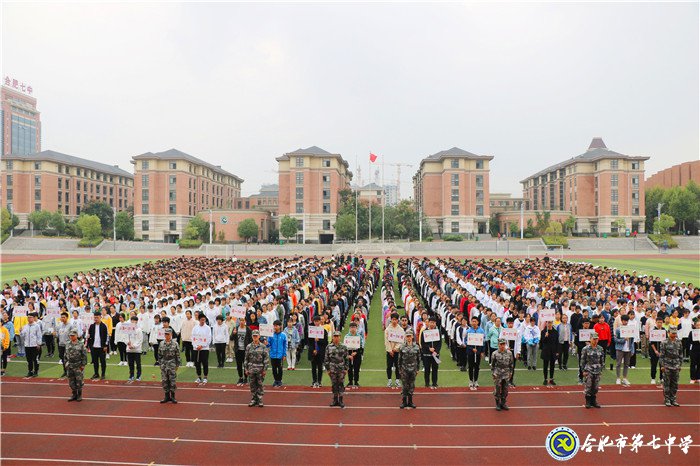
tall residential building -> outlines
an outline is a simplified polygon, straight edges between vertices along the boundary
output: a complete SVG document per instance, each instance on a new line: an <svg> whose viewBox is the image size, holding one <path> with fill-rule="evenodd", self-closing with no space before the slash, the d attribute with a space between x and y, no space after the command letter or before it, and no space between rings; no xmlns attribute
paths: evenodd
<svg viewBox="0 0 700 466"><path fill-rule="evenodd" d="M469 234L484 234L489 232L489 164L493 156L477 155L453 146L453 148L429 156L421 161L419 170L413 177L415 202L417 207L426 218L434 235L440 237L446 233Z"/></svg>
<svg viewBox="0 0 700 466"><path fill-rule="evenodd" d="M183 236L186 225L200 211L210 209L233 209L233 199L240 197L242 179L235 175L188 154L175 149L155 153L149 152L133 157L135 190L134 203L135 236L144 240L170 242L175 242Z"/></svg>
<svg viewBox="0 0 700 466"><path fill-rule="evenodd" d="M520 210L521 206L525 199L521 197L514 198L510 193L490 193L490 210L491 214L495 214L507 211Z"/></svg>
<svg viewBox="0 0 700 466"><path fill-rule="evenodd" d="M700 160L696 160L675 165L660 171L649 177L645 181L645 189L650 189L654 187L660 187L666 189L678 186L686 186L690 180L699 185L700 185Z"/></svg>
<svg viewBox="0 0 700 466"><path fill-rule="evenodd" d="M328 152L315 146L283 154L277 158L279 169L279 217L289 215L299 220L299 240L307 242L332 243L335 234L334 225L340 203L340 190L349 190L352 177L348 163L341 155Z"/></svg>
<svg viewBox="0 0 700 466"><path fill-rule="evenodd" d="M521 181L527 209L531 211L569 211L576 219L575 231L585 233L609 233L616 230L612 223L618 219L623 219L628 229L643 233L645 220L644 199L644 163L650 157L625 155L608 149L601 137L595 137L585 153L551 166Z"/></svg>
<svg viewBox="0 0 700 466"><path fill-rule="evenodd" d="M40 112L36 109L37 99L21 92L21 87L8 78L4 78L7 85L1 87L1 99L0 108L2 123L1 141L2 149L2 155L15 154L24 155L37 153L41 151L41 129ZM16 89L11 86L17 85Z"/></svg>
<svg viewBox="0 0 700 466"><path fill-rule="evenodd" d="M77 217L85 205L93 201L105 202L119 211L127 209L133 202L133 175L117 166L113 166L53 151L47 151L26 155L15 154L3 156L4 168L1 180L2 205L19 217L20 221L19 228L27 228L27 217L30 212L38 210L59 211L70 219Z"/></svg>
<svg viewBox="0 0 700 466"><path fill-rule="evenodd" d="M383 191L381 186L373 182L362 186L353 186L350 188L354 191L357 191L358 201L366 203L370 203L381 205L382 201L382 193Z"/></svg>

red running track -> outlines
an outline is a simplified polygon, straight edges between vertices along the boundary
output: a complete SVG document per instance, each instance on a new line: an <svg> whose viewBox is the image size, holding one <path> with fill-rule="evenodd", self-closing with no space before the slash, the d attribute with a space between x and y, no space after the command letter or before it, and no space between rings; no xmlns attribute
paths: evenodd
<svg viewBox="0 0 700 466"><path fill-rule="evenodd" d="M370 387L346 394L347 409L329 408L330 392L289 387L285 390L266 389L265 408L248 408L249 392L226 385L212 385L202 388L180 383L177 405L157 403L163 393L156 384L87 383L83 403L67 403L69 391L65 381L6 379L2 382L2 464L55 464L59 463L130 464L297 464L309 463L336 464L527 464L558 463L545 452L545 438L551 429L564 425L576 431L582 443L590 433L596 440L592 453L579 451L570 464L593 464L612 460L619 464L661 464L666 460L678 465L700 463L700 391L694 386L682 386L679 395L680 408L665 408L661 390L649 387L604 387L598 398L605 408L587 410L582 407L583 398L579 387L540 388L523 386L511 392L508 412L495 412L490 388L472 392L462 390L418 391L415 396L416 410L398 410L399 392ZM655 434L662 448L641 447L636 454L627 445L620 454L613 445L598 453L597 439L606 434L613 440L624 434L630 441L634 434L644 434L645 443ZM690 434L694 442L685 455L678 446L678 439ZM672 433L677 439L669 454L664 442Z"/></svg>

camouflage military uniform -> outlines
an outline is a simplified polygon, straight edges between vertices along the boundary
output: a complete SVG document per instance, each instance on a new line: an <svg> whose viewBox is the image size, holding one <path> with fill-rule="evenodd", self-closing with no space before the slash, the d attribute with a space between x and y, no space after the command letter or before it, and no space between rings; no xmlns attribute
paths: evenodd
<svg viewBox="0 0 700 466"><path fill-rule="evenodd" d="M497 407L502 407L506 404L506 400L508 395L508 386L513 369L514 357L512 353L508 348L503 351L500 350L493 352L490 359L493 379L495 384L494 395Z"/></svg>
<svg viewBox="0 0 700 466"><path fill-rule="evenodd" d="M342 344L336 345L332 343L327 346L324 361L324 366L327 367L331 381L334 398L339 398L336 401L340 402L340 398L344 395L344 381L349 365L348 350L346 346Z"/></svg>
<svg viewBox="0 0 700 466"><path fill-rule="evenodd" d="M177 370L181 363L179 348L176 340L171 339L170 342L164 341L159 345L159 359L160 365L162 386L167 397L174 401L174 396L176 388L176 384Z"/></svg>
<svg viewBox="0 0 700 466"><path fill-rule="evenodd" d="M681 341L677 338L674 342L668 339L660 343L660 355L659 357L660 365L663 370L664 401L667 406L672 405L677 403L676 398L678 387L678 380L682 362L682 348Z"/></svg>
<svg viewBox="0 0 700 466"><path fill-rule="evenodd" d="M598 391L601 375L604 366L605 358L605 350L600 346L593 347L588 345L581 350L580 363L583 372L587 374L584 381L584 393L587 401L586 406L589 407L593 406L598 407L596 398Z"/></svg>
<svg viewBox="0 0 700 466"><path fill-rule="evenodd" d="M244 367L249 379L250 389L252 397L251 406L256 405L263 406L264 385L263 387L264 379L263 373L267 371L269 363L269 352L265 344L252 342L247 345L245 352Z"/></svg>
<svg viewBox="0 0 700 466"><path fill-rule="evenodd" d="M73 396L72 400L80 401L82 399L83 377L83 370L87 363L87 350L83 344L79 341L73 342L69 340L66 345L65 349L64 358L65 369L70 388L73 392Z"/></svg>
<svg viewBox="0 0 700 466"><path fill-rule="evenodd" d="M403 343L398 350L398 367L402 385L402 397L410 399L409 405L412 404L412 396L414 392L416 374L420 369L421 355L420 348L415 342L410 345Z"/></svg>

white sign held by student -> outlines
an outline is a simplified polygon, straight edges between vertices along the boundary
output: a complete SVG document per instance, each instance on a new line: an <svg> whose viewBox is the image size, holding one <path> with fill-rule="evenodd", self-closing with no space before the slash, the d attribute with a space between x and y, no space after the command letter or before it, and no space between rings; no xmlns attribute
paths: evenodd
<svg viewBox="0 0 700 466"><path fill-rule="evenodd" d="M259 327L260 336L265 337L270 337L272 336L274 332L274 328L273 324L260 324Z"/></svg>
<svg viewBox="0 0 700 466"><path fill-rule="evenodd" d="M692 340L700 342L700 329L692 329Z"/></svg>
<svg viewBox="0 0 700 466"><path fill-rule="evenodd" d="M323 339L324 337L324 327L318 326L309 326L308 328L308 332L309 338L316 338Z"/></svg>
<svg viewBox="0 0 700 466"><path fill-rule="evenodd" d="M344 344L348 349L352 350L356 350L360 348L361 343L361 339L359 335L354 336L350 335L346 335L344 339Z"/></svg>
<svg viewBox="0 0 700 466"><path fill-rule="evenodd" d="M552 321L552 323L555 319L555 310L553 309L542 309L539 314L539 320L545 322Z"/></svg>
<svg viewBox="0 0 700 466"><path fill-rule="evenodd" d="M590 338L591 334L595 331L592 329L580 329L579 332L579 341L582 342L590 342Z"/></svg>
<svg viewBox="0 0 700 466"><path fill-rule="evenodd" d="M246 314L246 312L245 307L241 306L234 306L231 311L232 316L235 318L245 318Z"/></svg>
<svg viewBox="0 0 700 466"><path fill-rule="evenodd" d="M403 343L405 338L405 333L403 329L399 327L399 329L395 330L391 328L388 329L387 334L388 341L394 343Z"/></svg>
<svg viewBox="0 0 700 466"><path fill-rule="evenodd" d="M484 340L484 334L482 333L468 333L467 336L467 345L472 346L483 346Z"/></svg>
<svg viewBox="0 0 700 466"><path fill-rule="evenodd" d="M636 328L635 326L627 325L623 325L619 327L620 334L620 338L634 338L635 334Z"/></svg>
<svg viewBox="0 0 700 466"><path fill-rule="evenodd" d="M424 342L432 342L439 341L440 339L440 334L438 329L426 329L424 330L423 331L423 338Z"/></svg>
<svg viewBox="0 0 700 466"><path fill-rule="evenodd" d="M507 340L511 341L515 341L517 337L518 330L514 328L503 328L501 332L501 338L505 338Z"/></svg>
<svg viewBox="0 0 700 466"><path fill-rule="evenodd" d="M26 306L15 306L13 309L13 317L26 317L28 312L28 307Z"/></svg>
<svg viewBox="0 0 700 466"><path fill-rule="evenodd" d="M650 329L649 341L652 342L661 342L666 340L666 330L664 329L652 329L651 331Z"/></svg>

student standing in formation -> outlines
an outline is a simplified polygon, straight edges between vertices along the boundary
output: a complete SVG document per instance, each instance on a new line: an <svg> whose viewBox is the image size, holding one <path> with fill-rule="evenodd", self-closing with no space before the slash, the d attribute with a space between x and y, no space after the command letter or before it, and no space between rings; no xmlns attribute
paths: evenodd
<svg viewBox="0 0 700 466"><path fill-rule="evenodd" d="M602 407L597 403L597 395L602 371L605 364L605 351L602 347L598 345L599 338L596 332L590 333L590 343L580 351L580 365L584 379L584 391L586 402L585 407L588 409L592 407L598 408Z"/></svg>
<svg viewBox="0 0 700 466"><path fill-rule="evenodd" d="M576 336L576 345L577 349L579 370L578 381L579 385L583 385L584 381L582 360L581 358L583 349L587 346L588 342L580 340L580 332ZM581 318L581 330L589 330L591 322L588 318Z"/></svg>
<svg viewBox="0 0 700 466"><path fill-rule="evenodd" d="M246 348L252 341L252 333L251 329L247 327L245 318L238 318L238 326L235 327L231 334L230 338L234 343L234 354L239 378L237 382L238 387L247 383L247 376L244 375L245 370L244 365Z"/></svg>
<svg viewBox="0 0 700 466"><path fill-rule="evenodd" d="M273 387L283 387L282 379L283 375L282 365L283 361L286 357L287 347L287 335L282 332L282 324L280 320L276 320L273 322L274 334L267 339L267 347L269 348L271 365L274 382L273 383Z"/></svg>
<svg viewBox="0 0 700 466"><path fill-rule="evenodd" d="M35 313L28 313L27 318L28 324L23 327L20 332L20 336L24 346L28 367L28 372L26 377L37 377L39 368L39 353L42 342L42 333L41 326L37 321L38 315Z"/></svg>
<svg viewBox="0 0 700 466"><path fill-rule="evenodd" d="M179 347L176 341L172 339L174 331L170 328L165 328L164 340L159 346L159 356L162 386L164 391L164 398L160 403L166 403L169 401L173 403L177 403L175 398L177 371L181 363Z"/></svg>
<svg viewBox="0 0 700 466"><path fill-rule="evenodd" d="M101 316L99 312L95 311L94 316L94 323L90 325L88 330L87 349L91 356L94 372L92 379L99 379L104 380L106 375L106 355L109 343L107 326L101 320ZM98 374L101 366L101 378Z"/></svg>
<svg viewBox="0 0 700 466"><path fill-rule="evenodd" d="M387 387L392 387L392 368L394 368L395 376L394 386L399 388L401 383L399 373L397 361L397 352L402 343L389 341L389 333L394 332L395 333L402 330L398 322L399 321L399 317L398 313L394 312L390 316L390 323L385 330L384 340L386 353L386 359Z"/></svg>
<svg viewBox="0 0 700 466"><path fill-rule="evenodd" d="M245 356L245 374L250 380L251 401L249 407L257 406L262 408L264 405L263 401L264 389L264 380L269 362L269 355L267 347L260 342L260 334L258 330L252 330L252 342L246 347Z"/></svg>
<svg viewBox="0 0 700 466"><path fill-rule="evenodd" d="M341 408L345 407L343 399L345 389L344 382L348 367L348 350L346 346L340 343L340 331L333 331L331 344L327 348L325 353L324 364L327 368L329 377L331 380L333 397L333 401L330 405L331 407L338 406Z"/></svg>
<svg viewBox="0 0 700 466"><path fill-rule="evenodd" d="M431 342L425 342L424 339L425 332L421 331L419 339L419 347L420 345L423 360L424 370L424 376L425 386L434 389L438 389L438 361L442 343L441 339ZM427 329L430 330L435 330L436 326L436 317L429 317Z"/></svg>
<svg viewBox="0 0 700 466"><path fill-rule="evenodd" d="M514 357L512 353L507 347L507 340L503 338L498 338L498 350L492 353L490 361L495 387L494 394L496 406L496 410L510 410L506 403L508 394L509 381L512 377L512 373L514 369Z"/></svg>
<svg viewBox="0 0 700 466"><path fill-rule="evenodd" d="M399 408L403 409L407 407L416 409L416 407L413 402L413 395L415 387L415 379L417 374L420 369L420 355L421 351L419 346L414 343L414 334L411 328L405 334L406 339L405 343L400 346L397 352L397 358L398 366L402 382L402 403Z"/></svg>
<svg viewBox="0 0 700 466"><path fill-rule="evenodd" d="M142 352L142 346L144 334L138 325L139 320L137 316L133 315L130 320L132 325L136 326L136 330L128 333L126 337L127 349L127 361L129 369L129 378L127 383L133 383L134 379L134 368L136 365L136 381L140 381L142 370L141 360Z"/></svg>
<svg viewBox="0 0 700 466"><path fill-rule="evenodd" d="M224 323L224 319L220 314L215 317L216 324L213 327L213 343L215 348L217 360L217 368L223 368L225 364L225 359L226 345L229 340L228 326Z"/></svg>
<svg viewBox="0 0 700 466"><path fill-rule="evenodd" d="M206 316L203 314L199 314L199 325L195 326L192 331L193 345L196 372L197 376L196 383L200 383L207 384L208 370L209 350L211 342L212 334L211 328L206 323Z"/></svg>
<svg viewBox="0 0 700 466"><path fill-rule="evenodd" d="M629 317L626 313L621 316L621 326L614 330L614 342L616 353L616 376L617 374L616 384L620 385L629 386L630 384L627 378L628 371L630 366L630 359L635 350L634 337L629 337L625 338L621 337L621 329L629 327ZM622 365L623 367L623 377L621 381L620 377L620 370Z"/></svg>
<svg viewBox="0 0 700 466"><path fill-rule="evenodd" d="M466 350L467 354L468 371L470 383L469 386L470 390L476 390L478 387L478 381L481 359L482 359L483 345L471 345L467 344ZM467 331L467 343L469 334L479 334L484 335L484 330L479 327L479 319L476 317L472 317L471 326Z"/></svg>
<svg viewBox="0 0 700 466"><path fill-rule="evenodd" d="M83 344L78 341L78 332L72 329L69 333L69 341L65 347L64 356L64 365L69 385L72 391L72 397L67 401L82 401L82 390L84 382L83 372L87 361L87 350Z"/></svg>
<svg viewBox="0 0 700 466"><path fill-rule="evenodd" d="M360 348L349 350L349 354L348 387L355 388L359 388L359 378L362 362L365 343L364 335L358 332L358 324L352 321L349 325L349 336L359 336L360 340Z"/></svg>
<svg viewBox="0 0 700 466"><path fill-rule="evenodd" d="M649 350L650 364L651 382L652 386L656 384L656 380L657 368L659 362L660 350L660 342L656 341L653 341L649 343L650 352ZM654 330L661 330L665 331L663 327L663 318L657 316L655 323L657 324ZM663 372L660 372L659 386L663 383Z"/></svg>
<svg viewBox="0 0 700 466"><path fill-rule="evenodd" d="M457 365L462 372L467 371L467 360L466 337L467 332L468 328L468 320L466 316L461 317L461 324L456 330L456 346L455 350L457 362Z"/></svg>
<svg viewBox="0 0 700 466"><path fill-rule="evenodd" d="M328 332L324 328L324 334L323 338L308 338L308 358L311 362L312 378L313 379L312 388L320 388L323 374L323 362L325 358L325 353L328 343ZM318 314L313 317L313 322L314 326L319 327L321 326L321 319Z"/></svg>
<svg viewBox="0 0 700 466"><path fill-rule="evenodd" d="M558 332L553 327L553 322L549 320L546 324L546 328L542 330L541 335L540 344L541 356L543 363L544 380L543 385L557 385L554 381L554 370L555 362L557 358L559 349L559 341ZM548 372L549 370L549 381L547 378Z"/></svg>
<svg viewBox="0 0 700 466"><path fill-rule="evenodd" d="M287 319L287 326L284 332L287 338L287 347L286 354L287 366L288 364L287 370L295 370L296 366L297 354L297 349L300 343L301 338L298 331L294 325L294 322L292 318Z"/></svg>
<svg viewBox="0 0 700 466"><path fill-rule="evenodd" d="M64 354L66 346L70 340L69 333L74 330L78 333L77 325L73 322L68 322L69 315L65 311L60 314L60 319L56 326L56 331L58 339L59 364L62 364L64 369L61 377L66 377L65 362Z"/></svg>
<svg viewBox="0 0 700 466"><path fill-rule="evenodd" d="M678 380L682 362L682 345L680 341L677 337L678 331L674 325L668 328L668 339L662 342L660 346L660 364L663 375L664 395L665 406L669 407L674 406L680 406L676 399L678 387Z"/></svg>
<svg viewBox="0 0 700 466"><path fill-rule="evenodd" d="M700 341L697 341L694 337L691 329L690 338L691 338L689 351L690 355L690 383L700 383ZM700 320L697 320L694 325L694 330L700 330Z"/></svg>

